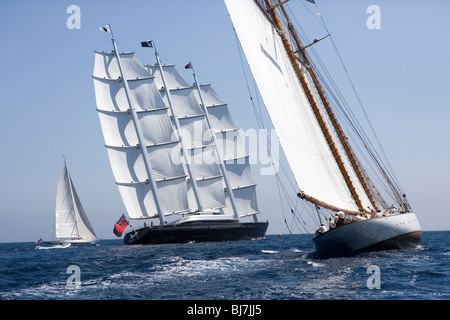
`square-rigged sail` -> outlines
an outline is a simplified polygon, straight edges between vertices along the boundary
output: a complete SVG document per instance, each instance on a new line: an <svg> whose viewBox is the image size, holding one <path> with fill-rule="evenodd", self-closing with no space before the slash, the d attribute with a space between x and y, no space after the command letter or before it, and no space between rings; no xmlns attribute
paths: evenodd
<svg viewBox="0 0 450 320"><path fill-rule="evenodd" d="M163 214L186 211L190 210L187 198L186 176L180 157L180 143L171 124L168 109L164 103L154 83L154 79L148 73L132 52L120 54L123 68L129 87L128 98L115 53L95 52L94 85L97 103L97 108L110 162L121 196L130 218L135 219L152 217L158 214L155 197L150 182L151 178L146 167L145 156L151 160L151 168L156 185L159 191L161 208ZM131 107L136 111L138 124L136 124L131 114ZM138 136L139 129L144 140L140 143Z"/></svg>
<svg viewBox="0 0 450 320"><path fill-rule="evenodd" d="M231 118L227 106L208 85L200 87L214 123L209 127L197 88L188 84L178 73L173 66L164 66L160 69L159 65L144 67L133 53L120 53L121 69L115 51L110 53L102 52L95 52L94 83L98 112L112 170L128 215L131 219L152 218L181 213L190 213L214 210L232 216L245 216L259 213L256 203L255 185L251 177L250 169L245 151L238 137L238 129ZM238 214L231 208L230 197L231 191L236 199ZM229 174L231 183L231 190L226 189L223 176ZM224 174L220 168L218 159L224 159L226 170ZM215 144L212 135L223 145L228 145L227 149ZM167 87L165 88L160 70L163 70ZM243 159L239 164L232 164L237 159ZM239 150L238 154L233 154L232 150Z"/></svg>
<svg viewBox="0 0 450 320"><path fill-rule="evenodd" d="M239 135L239 129L236 125L229 111L228 104L222 100L212 88L211 84L199 85L199 90L194 86L187 83L176 70L174 65L164 65L163 69L166 81L170 89L171 95L174 101L178 101L185 105L178 110L178 115L187 119L191 116L197 118L205 124L205 110L201 104L200 93L206 108L209 115L211 130L215 135L216 144L215 148L224 163L226 170L225 174L230 182L236 205L239 217L247 216L259 213L256 194L256 185L253 180L248 156ZM160 73L157 66L151 65L146 65L150 73L154 76L157 87L162 87L163 85ZM233 215L229 189L225 190L226 206L222 209L225 214ZM162 92L163 99L167 99L165 92ZM205 141L209 140L208 132ZM207 148L204 153L207 154Z"/></svg>

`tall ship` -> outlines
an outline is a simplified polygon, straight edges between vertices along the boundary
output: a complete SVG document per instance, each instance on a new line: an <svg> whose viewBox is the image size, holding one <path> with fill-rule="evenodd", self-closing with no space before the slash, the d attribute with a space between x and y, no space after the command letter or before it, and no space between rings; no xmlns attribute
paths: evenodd
<svg viewBox="0 0 450 320"><path fill-rule="evenodd" d="M142 46L155 51L155 65L144 65L137 58L134 52L119 52L110 25L100 29L111 34L113 50L109 52L95 51L95 63L93 75L98 114L112 170L129 219L145 224L138 228L132 228L124 237L124 244L148 244L179 243L195 241L220 241L254 239L264 237L269 222L259 222L257 216L260 212L257 205L256 186L252 176L248 157L239 136L239 129L233 121L227 105L216 93L209 84L199 84L194 71L194 84L190 84L181 77L174 65L162 65L154 41L142 41ZM194 70L190 62L185 68Z"/></svg>
<svg viewBox="0 0 450 320"><path fill-rule="evenodd" d="M45 243L54 245L65 244L92 244L99 241L92 227L80 200L68 170L66 160L64 160L64 165L61 172L58 184L57 190L55 212L55 228L54 239L43 241Z"/></svg>
<svg viewBox="0 0 450 320"><path fill-rule="evenodd" d="M317 256L322 257L352 255L361 251L406 248L414 248L421 237L421 228L417 217L393 175L376 151L366 134L362 131L350 112L343 108L333 86L326 82L327 77L320 73L310 54L313 45L323 39L317 39L306 45L302 43L294 23L286 0L225 0L226 7L257 87L273 126L277 133L297 186L295 191L305 206L317 212L322 223L312 240ZM375 182L382 182L390 197L396 201L396 205L388 205ZM346 133L341 121L346 121ZM342 117L336 116L337 109Z"/></svg>

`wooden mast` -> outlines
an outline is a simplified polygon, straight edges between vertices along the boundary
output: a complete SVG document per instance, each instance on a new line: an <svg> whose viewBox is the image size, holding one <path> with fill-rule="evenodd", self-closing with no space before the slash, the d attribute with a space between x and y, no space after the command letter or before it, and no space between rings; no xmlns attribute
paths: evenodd
<svg viewBox="0 0 450 320"><path fill-rule="evenodd" d="M314 114L324 135L327 142L340 170L346 184L357 206L360 211L366 211L363 206L349 175L345 167L341 156L333 140L329 130L320 112L320 111L303 74L297 62L297 59L290 46L289 41L283 31L281 23L276 15L271 3L270 0L264 0L269 12L273 26L279 31L279 36L281 37L283 45L287 53L293 68L299 80ZM331 206L324 206L324 203L318 203L317 199L308 196L302 193L302 198L322 206L330 208L331 210L335 210L338 208ZM254 1L258 4L258 0Z"/></svg>
<svg viewBox="0 0 450 320"><path fill-rule="evenodd" d="M316 75L314 70L311 66L310 61L290 20L283 6L281 8L288 24L288 27L296 43L298 49L311 76L326 110L342 144L346 153L357 176L360 182L374 209L378 210L376 203L364 178L364 177L353 152L351 148L347 138L344 133L328 101L321 85Z"/></svg>

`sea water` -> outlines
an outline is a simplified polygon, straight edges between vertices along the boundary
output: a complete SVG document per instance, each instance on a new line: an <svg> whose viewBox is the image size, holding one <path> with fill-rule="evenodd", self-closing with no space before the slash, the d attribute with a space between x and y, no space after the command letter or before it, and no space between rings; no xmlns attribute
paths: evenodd
<svg viewBox="0 0 450 320"><path fill-rule="evenodd" d="M49 299L65 300L116 299L177 300L272 300L314 299L381 300L414 299L437 300L450 299L450 252L449 247L450 231L423 232L421 241L415 249L363 253L354 257L323 259L315 259L310 235L267 235L265 239L229 242L126 246L119 240L102 240L95 245L73 245L67 248L41 249L44 245L33 243L0 243L0 300Z"/></svg>

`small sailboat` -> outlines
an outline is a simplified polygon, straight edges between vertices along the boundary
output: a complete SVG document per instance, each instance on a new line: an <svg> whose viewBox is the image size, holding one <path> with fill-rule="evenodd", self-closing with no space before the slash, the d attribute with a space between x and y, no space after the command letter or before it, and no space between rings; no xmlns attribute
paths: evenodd
<svg viewBox="0 0 450 320"><path fill-rule="evenodd" d="M265 106L278 136L298 188L295 192L305 205L317 211L320 219L330 221L328 226L324 224L313 239L313 245L319 257L352 255L360 251L399 248L414 248L421 237L421 228L418 220L399 185L376 152L359 126L340 104L340 100L333 93L333 86L324 85L326 77L320 74L309 53L311 46L326 38L318 39L308 45L303 45L285 6L288 1L274 0L224 0L236 33ZM387 205L374 181L381 181L397 204L395 208ZM349 129L351 134L346 133L340 122L345 120ZM372 166L364 166L361 161L363 157ZM359 141L361 148L355 148L352 141ZM338 120L336 109L343 114ZM358 156L353 150L359 150Z"/></svg>
<svg viewBox="0 0 450 320"><path fill-rule="evenodd" d="M55 239L51 240L43 241L44 243L59 246L57 247L65 248L70 246L70 244L91 244L96 242L100 239L97 238L75 189L74 185L68 171L66 162L64 159L64 165L60 177L57 190L55 217Z"/></svg>
<svg viewBox="0 0 450 320"><path fill-rule="evenodd" d="M142 47L155 49L156 65L143 65L132 52L119 52L110 25L99 29L111 33L113 48L111 52L95 51L94 82L98 114L112 170L129 219L144 221L144 225L125 234L124 244L181 243L195 241L218 241L252 239L264 237L269 222L259 222L255 183L252 178L249 161L239 137L239 132L226 105L209 85L199 85L194 71L194 85L188 84L181 76L173 65L163 65L152 41L141 42ZM190 62L185 68L194 70ZM121 236L122 232L115 229L115 234ZM251 221L240 221L246 218Z"/></svg>

